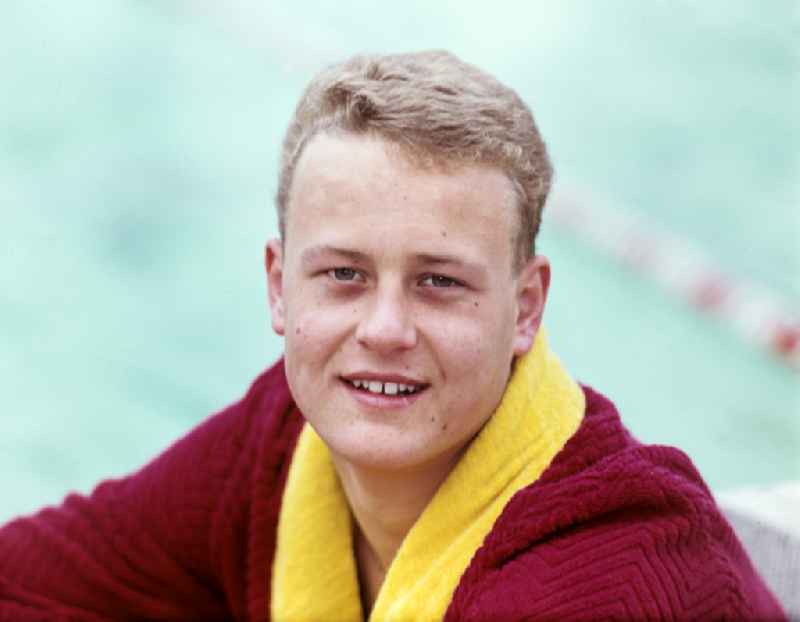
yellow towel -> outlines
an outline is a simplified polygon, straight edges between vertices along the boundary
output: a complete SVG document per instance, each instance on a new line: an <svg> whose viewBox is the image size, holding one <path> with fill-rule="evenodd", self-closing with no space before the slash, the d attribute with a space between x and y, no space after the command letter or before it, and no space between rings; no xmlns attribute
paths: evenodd
<svg viewBox="0 0 800 622"><path fill-rule="evenodd" d="M389 568L369 619L374 622L432 620L442 619L462 574L512 495L536 480L579 426L585 407L584 394L550 351L541 329L531 350L518 360L501 403L408 533ZM272 577L271 618L278 621L362 622L363 616L353 547L351 514L328 451L320 438L307 423L299 438L284 491Z"/></svg>

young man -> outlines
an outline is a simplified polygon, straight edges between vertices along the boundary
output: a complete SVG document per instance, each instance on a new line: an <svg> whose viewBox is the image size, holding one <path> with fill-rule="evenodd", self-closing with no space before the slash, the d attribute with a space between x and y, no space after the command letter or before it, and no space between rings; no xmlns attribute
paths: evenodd
<svg viewBox="0 0 800 622"><path fill-rule="evenodd" d="M534 253L534 240L553 173L530 111L512 90L448 53L353 58L318 75L304 94L285 138L277 201L281 236L265 248L272 327L285 338L285 358L257 379L243 399L204 423L142 470L124 479L101 484L89 498L73 495L60 507L12 522L0 531L0 620L402 620L783 619L780 607L761 581L688 458L673 448L643 446L629 436L608 399L572 380L548 348L541 324L550 278L548 259Z"/></svg>

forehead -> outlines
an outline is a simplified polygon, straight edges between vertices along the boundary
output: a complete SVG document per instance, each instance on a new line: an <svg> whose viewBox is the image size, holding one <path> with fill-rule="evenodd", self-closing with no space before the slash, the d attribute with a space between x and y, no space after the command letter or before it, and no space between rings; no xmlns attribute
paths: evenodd
<svg viewBox="0 0 800 622"><path fill-rule="evenodd" d="M477 245L485 251L510 253L516 224L516 197L511 182L499 168L482 165L419 165L400 148L378 137L347 134L341 135L320 134L310 141L297 165L288 206L286 239L340 235L387 237L389 242L455 244Z"/></svg>

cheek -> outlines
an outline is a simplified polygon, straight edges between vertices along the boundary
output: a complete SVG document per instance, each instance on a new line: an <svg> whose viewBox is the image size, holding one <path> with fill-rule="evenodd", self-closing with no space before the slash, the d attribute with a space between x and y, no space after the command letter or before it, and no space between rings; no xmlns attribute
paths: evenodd
<svg viewBox="0 0 800 622"><path fill-rule="evenodd" d="M349 330L349 321L353 315L343 309L327 307L323 310L321 303L311 300L294 300L287 310L286 332L284 341L287 364L304 365L324 363L333 353Z"/></svg>
<svg viewBox="0 0 800 622"><path fill-rule="evenodd" d="M437 355L444 377L456 390L448 394L448 399L462 404L466 401L474 402L473 406L489 404L493 407L505 389L512 358L513 330L509 310L503 307L486 305L487 309L476 309L474 314L440 322L432 346Z"/></svg>
<svg viewBox="0 0 800 622"><path fill-rule="evenodd" d="M479 374L490 348L492 336L486 334L483 325L470 318L456 318L450 317L445 321L437 322L428 333L432 350L442 368L443 375L447 381L464 381L468 382Z"/></svg>
<svg viewBox="0 0 800 622"><path fill-rule="evenodd" d="M462 360L466 368L477 360L494 360L494 356L510 356L513 333L513 314L506 305L490 304L483 303L476 302L469 306L468 312L453 316L438 318L435 322L436 329L431 333L437 335L437 341L441 349L449 353L448 357L456 364Z"/></svg>
<svg viewBox="0 0 800 622"><path fill-rule="evenodd" d="M299 407L304 413L313 415L325 386L321 380L325 375L326 366L336 350L332 335L335 324L329 316L323 313L315 313L309 308L305 313L294 313L289 316L284 339L284 353L287 377L291 391Z"/></svg>

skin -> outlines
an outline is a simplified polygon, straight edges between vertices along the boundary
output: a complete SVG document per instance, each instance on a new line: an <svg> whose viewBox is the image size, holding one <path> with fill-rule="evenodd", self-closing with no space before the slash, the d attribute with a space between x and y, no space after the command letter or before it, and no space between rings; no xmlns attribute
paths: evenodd
<svg viewBox="0 0 800 622"><path fill-rule="evenodd" d="M491 416L505 391L513 358L529 350L540 325L550 278L549 262L543 256L530 257L518 271L513 270L515 229L518 221L512 184L500 169L486 166L464 166L422 171L380 137L323 134L311 139L297 165L289 203L285 241L271 240L265 249L272 328L285 338L286 377L298 407L329 448L356 521L355 551L366 609L370 608L400 543L476 434ZM408 380L422 389L411 397L373 397L344 380L367 374L375 379Z"/></svg>

